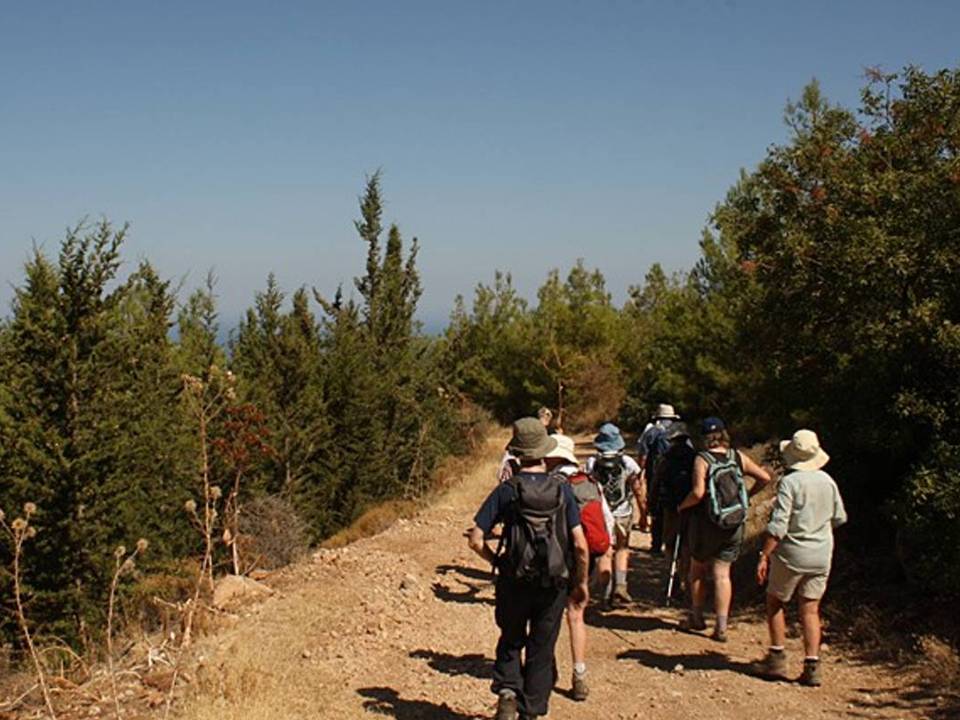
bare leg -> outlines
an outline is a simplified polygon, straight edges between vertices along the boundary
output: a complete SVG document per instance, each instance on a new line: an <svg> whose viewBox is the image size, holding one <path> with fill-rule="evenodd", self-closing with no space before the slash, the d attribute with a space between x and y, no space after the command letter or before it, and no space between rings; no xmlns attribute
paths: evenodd
<svg viewBox="0 0 960 720"><path fill-rule="evenodd" d="M692 603L694 613L702 615L706 600L706 584L705 580L707 569L707 564L691 558L690 565L690 588Z"/></svg>
<svg viewBox="0 0 960 720"><path fill-rule="evenodd" d="M617 549L615 553L614 564L615 562L615 571L626 573L628 569L629 549L624 542L624 546Z"/></svg>
<svg viewBox="0 0 960 720"><path fill-rule="evenodd" d="M567 607L567 621L570 638L572 661L575 667L578 663L585 663L586 659L586 628L584 620L584 609L574 607L572 602L568 600Z"/></svg>
<svg viewBox="0 0 960 720"><path fill-rule="evenodd" d="M730 577L730 563L728 563L717 560L713 562L713 571L715 602L715 611L718 618L722 617L724 618L728 617L732 599L732 585Z"/></svg>
<svg viewBox="0 0 960 720"><path fill-rule="evenodd" d="M803 632L805 653L808 658L818 657L821 639L821 626L819 612L820 601L806 598L799 598L799 611Z"/></svg>
<svg viewBox="0 0 960 720"><path fill-rule="evenodd" d="M596 566L597 568L596 573L597 577L596 582L600 589L599 596L602 599L606 599L609 593L612 576L613 564L613 551L611 547L603 556L601 556L597 559Z"/></svg>
<svg viewBox="0 0 960 720"><path fill-rule="evenodd" d="M780 599L773 595L768 593L766 597L766 613L771 647L784 647L786 635L786 628L784 604Z"/></svg>

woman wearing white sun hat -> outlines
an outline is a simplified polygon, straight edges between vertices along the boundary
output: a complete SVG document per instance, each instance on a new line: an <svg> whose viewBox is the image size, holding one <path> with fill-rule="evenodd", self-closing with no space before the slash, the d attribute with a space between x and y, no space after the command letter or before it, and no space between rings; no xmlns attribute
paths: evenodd
<svg viewBox="0 0 960 720"><path fill-rule="evenodd" d="M800 682L809 685L820 685L819 655L820 633L819 604L826 589L833 553L833 529L846 522L847 516L836 482L822 469L830 458L821 447L815 431L803 429L795 432L791 440L781 442L780 449L787 472L780 480L778 492L758 561L757 578L760 585L767 581L767 615L771 646L760 670L768 676L782 677L786 674L784 606L797 594L806 655Z"/></svg>

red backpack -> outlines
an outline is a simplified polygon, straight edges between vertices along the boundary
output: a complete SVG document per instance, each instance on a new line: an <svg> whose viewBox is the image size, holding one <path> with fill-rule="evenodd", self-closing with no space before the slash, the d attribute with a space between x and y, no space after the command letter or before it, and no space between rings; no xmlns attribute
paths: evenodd
<svg viewBox="0 0 960 720"><path fill-rule="evenodd" d="M568 478L579 508L581 519L581 523L591 555L604 555L610 547L610 538L603 512L600 487L586 473L578 472Z"/></svg>

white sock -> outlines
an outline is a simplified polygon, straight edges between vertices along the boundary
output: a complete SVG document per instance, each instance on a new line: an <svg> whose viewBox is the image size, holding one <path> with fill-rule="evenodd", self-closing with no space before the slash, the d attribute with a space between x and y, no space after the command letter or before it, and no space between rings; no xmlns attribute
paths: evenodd
<svg viewBox="0 0 960 720"><path fill-rule="evenodd" d="M585 674L587 669L586 667L586 663L582 662L574 663L574 673L577 675L581 675Z"/></svg>
<svg viewBox="0 0 960 720"><path fill-rule="evenodd" d="M627 579L627 572L625 571L615 570L615 585L620 586L626 585Z"/></svg>

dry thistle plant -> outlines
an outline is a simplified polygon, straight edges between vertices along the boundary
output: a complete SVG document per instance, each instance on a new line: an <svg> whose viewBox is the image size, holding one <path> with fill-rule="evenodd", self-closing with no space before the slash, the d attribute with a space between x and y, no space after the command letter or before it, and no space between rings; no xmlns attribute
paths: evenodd
<svg viewBox="0 0 960 720"><path fill-rule="evenodd" d="M214 583L214 541L216 524L219 514L217 507L222 497L222 489L213 483L211 457L211 427L225 411L227 404L235 398L235 377L230 371L224 372L214 364L208 370L206 381L189 374L182 375L183 397L187 411L196 424L198 445L198 471L201 505L193 499L185 501L184 508L203 540L203 553L192 598L187 601L183 621L183 628L165 706L164 717L169 715L185 649L191 644L194 621L201 595L205 586L212 592Z"/></svg>
<svg viewBox="0 0 960 720"><path fill-rule="evenodd" d="M114 664L113 629L115 615L116 595L121 577L133 572L137 556L145 552L149 544L146 539L140 538L137 542L134 550L128 555L125 546L119 545L114 552L115 566L109 592L106 637L108 667L116 715L118 719L122 718L122 714Z"/></svg>
<svg viewBox="0 0 960 720"><path fill-rule="evenodd" d="M45 705L51 719L55 720L56 716L42 663L28 626L23 601L22 566L24 541L34 538L38 530L30 524L31 517L37 512L36 504L27 501L23 508L23 516L17 517L8 524L4 513L0 509L0 525L10 539L12 550L12 576L16 614L18 623L33 664Z"/></svg>

